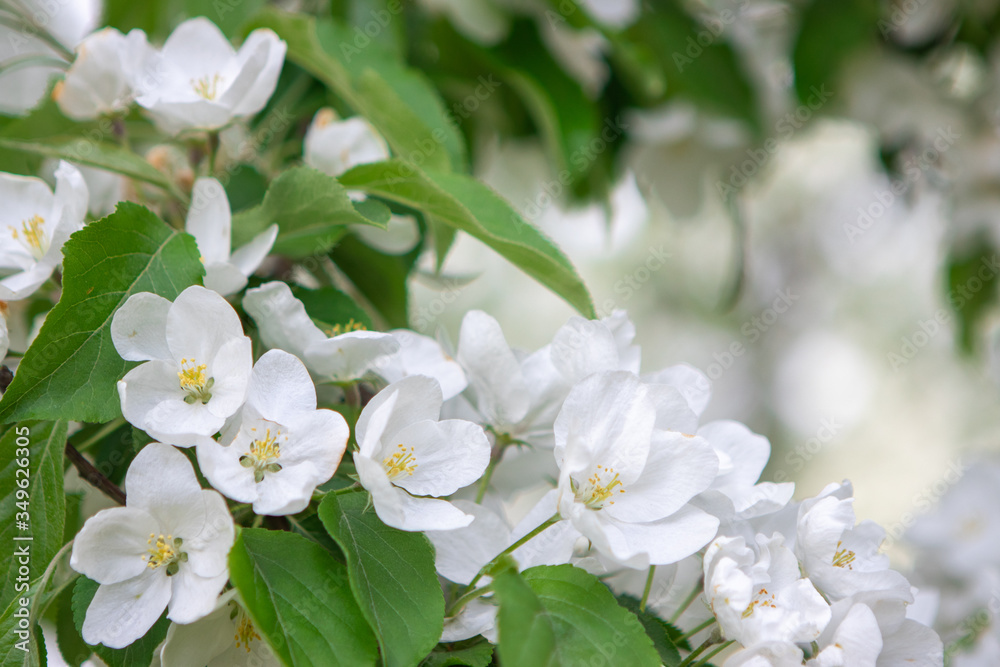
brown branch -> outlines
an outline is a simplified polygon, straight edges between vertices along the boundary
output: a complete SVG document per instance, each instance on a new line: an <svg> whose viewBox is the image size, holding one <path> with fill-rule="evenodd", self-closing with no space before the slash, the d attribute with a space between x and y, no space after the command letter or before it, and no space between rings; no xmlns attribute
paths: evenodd
<svg viewBox="0 0 1000 667"><path fill-rule="evenodd" d="M67 441L65 449L65 455L73 464L82 479L96 488L120 505L126 505L126 494L105 476L78 451L72 444Z"/></svg>

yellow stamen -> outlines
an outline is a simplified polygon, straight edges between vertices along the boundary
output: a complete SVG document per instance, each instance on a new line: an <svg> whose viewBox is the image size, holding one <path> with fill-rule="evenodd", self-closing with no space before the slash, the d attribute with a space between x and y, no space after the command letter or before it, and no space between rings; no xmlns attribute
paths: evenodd
<svg viewBox="0 0 1000 667"><path fill-rule="evenodd" d="M167 535L151 533L146 543L150 546L143 558L150 569L157 569L161 567L166 567L167 575L171 576L177 572L179 568L178 562L187 562L187 553L180 550L184 540Z"/></svg>
<svg viewBox="0 0 1000 667"><path fill-rule="evenodd" d="M276 429L275 434L271 435L271 431L268 427L263 438L256 438L250 443L249 450L239 460L242 466L254 469L255 482L259 483L263 480L265 473L274 473L280 471L283 467L277 462L280 457L280 446L278 439L282 437L281 429ZM287 435L283 439L287 442ZM252 431L256 431L255 427Z"/></svg>
<svg viewBox="0 0 1000 667"><path fill-rule="evenodd" d="M584 503L589 509L602 509L606 501L610 504L614 504L613 500L608 500L615 492L624 493L625 491L617 473L612 468L597 466L596 471L587 479L587 483L578 489L574 481L573 488L579 501ZM602 481L602 471L605 476L612 475L606 483Z"/></svg>
<svg viewBox="0 0 1000 667"><path fill-rule="evenodd" d="M853 564L856 560L856 556L855 552L847 549L840 549L842 542L838 541L837 545L838 549L835 553L833 559L833 565L837 567L853 570Z"/></svg>
<svg viewBox="0 0 1000 667"><path fill-rule="evenodd" d="M210 390L214 383L214 378L206 378L206 364L197 364L196 359L181 359L181 370L177 373L180 386L188 395L184 400L189 403L200 401L206 404L211 398Z"/></svg>
<svg viewBox="0 0 1000 667"><path fill-rule="evenodd" d="M747 607L742 614L742 618L748 618L753 615L754 612L757 607L768 607L776 609L775 598L774 594L769 595L766 588L761 588Z"/></svg>
<svg viewBox="0 0 1000 667"><path fill-rule="evenodd" d="M390 480L403 476L410 476L418 466L413 447L407 448L402 444L397 445L399 451L384 459L383 465Z"/></svg>
<svg viewBox="0 0 1000 667"><path fill-rule="evenodd" d="M327 330L327 334L331 337L351 332L367 330L367 327L363 323L357 322L352 318L345 325L337 324Z"/></svg>
<svg viewBox="0 0 1000 667"><path fill-rule="evenodd" d="M198 79L191 79L191 84L196 94L208 100L214 100L217 94L219 83L221 79L220 74L216 73L210 77L206 75Z"/></svg>
<svg viewBox="0 0 1000 667"><path fill-rule="evenodd" d="M44 228L45 219L38 215L34 215L26 220L22 221L20 232L15 226L9 226L13 238L21 242L32 255L38 259L42 257L48 248L49 240Z"/></svg>
<svg viewBox="0 0 1000 667"><path fill-rule="evenodd" d="M261 637L256 631L252 622L246 613L239 607L237 613L235 640L237 648L244 646L247 653L251 652L250 642L255 639L260 641Z"/></svg>

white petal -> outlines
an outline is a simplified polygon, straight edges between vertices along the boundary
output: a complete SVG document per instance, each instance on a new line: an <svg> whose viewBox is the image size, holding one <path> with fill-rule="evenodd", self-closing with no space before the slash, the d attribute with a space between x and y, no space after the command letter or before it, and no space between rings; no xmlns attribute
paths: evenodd
<svg viewBox="0 0 1000 667"><path fill-rule="evenodd" d="M529 408L528 389L517 360L506 341L499 323L495 319L483 312L474 310L466 313L461 325L457 355L457 360L466 371L470 386L475 390L479 409L489 423L497 425L515 424L525 416Z"/></svg>
<svg viewBox="0 0 1000 667"><path fill-rule="evenodd" d="M385 362L388 357L398 351L398 343L390 334L371 331L354 331L316 342L305 350L304 359L315 372L341 382L358 379Z"/></svg>
<svg viewBox="0 0 1000 667"><path fill-rule="evenodd" d="M380 463L356 453L354 459L360 482L371 494L375 509L380 519L389 526L408 531L449 530L465 527L471 523L474 517L465 513L446 501L428 498L414 498L403 490L392 485Z"/></svg>
<svg viewBox="0 0 1000 667"><path fill-rule="evenodd" d="M363 409L355 427L355 433L361 452L367 456L376 456L380 453L379 442L390 439L403 428L411 424L425 420L436 421L439 416L442 403L440 386L433 379L422 376L411 376L390 385L377 394Z"/></svg>
<svg viewBox="0 0 1000 667"><path fill-rule="evenodd" d="M207 406L200 403L189 404L184 401L185 394L179 384L176 367L171 362L149 361L132 370L118 383L123 415L127 421L161 440L168 439L173 444L188 446L194 444L194 439L177 440L175 436L186 434L210 436L220 429L224 420L208 410Z"/></svg>
<svg viewBox="0 0 1000 667"><path fill-rule="evenodd" d="M197 17L185 21L176 27L163 45L162 54L181 70L196 78L203 73L222 68L228 61L236 58L236 51L216 25L204 17Z"/></svg>
<svg viewBox="0 0 1000 667"><path fill-rule="evenodd" d="M217 293L200 286L191 286L184 290L175 300L168 313L166 335L174 360L179 364L183 358L196 360L198 364L211 362L226 343L244 337L242 326L234 309Z"/></svg>
<svg viewBox="0 0 1000 667"><path fill-rule="evenodd" d="M282 350L270 350L260 357L254 365L247 400L266 419L291 426L298 414L316 409L316 396L315 387L306 368L297 357Z"/></svg>
<svg viewBox="0 0 1000 667"><path fill-rule="evenodd" d="M398 431L391 437L394 444L384 448L382 453L390 456L396 452L396 446L409 451L416 459L416 467L412 474L396 477L392 482L413 494L421 496L447 496L479 479L490 462L491 446L481 426L461 420L432 421L424 419Z"/></svg>
<svg viewBox="0 0 1000 667"><path fill-rule="evenodd" d="M687 364L679 364L642 378L648 383L669 385L675 387L687 401L689 407L696 415L701 416L711 399L711 383L707 376L699 370Z"/></svg>
<svg viewBox="0 0 1000 667"><path fill-rule="evenodd" d="M172 302L148 291L132 295L114 314L111 326L112 339L119 354L128 361L164 360L172 360L166 337L167 314Z"/></svg>
<svg viewBox="0 0 1000 667"><path fill-rule="evenodd" d="M133 507L117 507L100 511L88 519L74 540L70 564L72 568L101 584L114 584L137 576L147 569L145 558L149 547L148 542L150 534L157 526L154 518L144 510Z"/></svg>
<svg viewBox="0 0 1000 667"><path fill-rule="evenodd" d="M383 161L389 158L389 151L386 142L368 122L359 116L338 121L332 109L321 109L316 115L308 130L304 139L304 159L307 164L332 176L338 176L352 167L361 164Z"/></svg>
<svg viewBox="0 0 1000 667"><path fill-rule="evenodd" d="M87 185L78 169L68 162L60 161L54 175L56 179L55 198L56 205L61 207L61 214L58 227L63 228L63 238L57 243L54 236L53 245L61 249L63 241L72 233L82 228L88 208L89 195Z"/></svg>
<svg viewBox="0 0 1000 667"><path fill-rule="evenodd" d="M250 33L242 44L237 58L245 72L252 72L253 76L244 93L237 98L231 92L236 92L237 83L225 95L225 101L233 103L235 115L240 116L255 114L262 109L273 94L284 62L287 46L274 32L268 29L257 29Z"/></svg>
<svg viewBox="0 0 1000 667"><path fill-rule="evenodd" d="M249 338L241 337L231 340L222 346L215 357L209 360L207 369L214 381L211 391L212 397L205 406L215 415L223 419L228 418L237 411L246 399L252 372L252 344Z"/></svg>
<svg viewBox="0 0 1000 667"><path fill-rule="evenodd" d="M242 448L222 445L209 438L198 443L196 450L199 468L210 484L228 498L241 502L254 502L257 498L257 492L253 470L242 466L239 462L239 458L244 455Z"/></svg>
<svg viewBox="0 0 1000 667"><path fill-rule="evenodd" d="M468 585L480 570L511 543L509 528L502 517L485 506L464 500L457 500L452 503L462 511L475 517L473 522L466 527L447 531L427 531L426 535L434 546L436 570L440 575L458 584Z"/></svg>
<svg viewBox="0 0 1000 667"><path fill-rule="evenodd" d="M168 619L178 623L191 623L208 615L214 609L217 599L228 579L228 571L218 576L209 578L196 575L187 570L182 566L178 573L170 578L172 585L172 595L169 605Z"/></svg>
<svg viewBox="0 0 1000 667"><path fill-rule="evenodd" d="M27 270L4 278L0 281L0 300L13 301L24 299L31 295L49 279L55 267L39 263Z"/></svg>
<svg viewBox="0 0 1000 667"><path fill-rule="evenodd" d="M185 223L185 231L194 237L205 265L228 262L231 248L231 210L227 195L221 183L213 178L199 178L195 183L192 190L192 200Z"/></svg>
<svg viewBox="0 0 1000 667"><path fill-rule="evenodd" d="M605 505L604 511L620 520L635 522L655 521L671 514L678 510L693 497L707 488L715 478L717 459L710 446L703 439L674 433L660 432L651 445L647 462L639 479L624 488L624 493L615 494L613 504Z"/></svg>
<svg viewBox="0 0 1000 667"><path fill-rule="evenodd" d="M261 339L268 347L282 349L302 359L307 348L316 343L327 339L326 335L317 327L309 317L302 302L294 297L288 285L278 280L247 291L243 301L244 308L256 323Z"/></svg>
<svg viewBox="0 0 1000 667"><path fill-rule="evenodd" d="M252 238L250 242L235 251L230 258L231 264L237 268L244 276L248 277L254 273L269 253L275 242L279 229L277 224L273 224Z"/></svg>
<svg viewBox="0 0 1000 667"><path fill-rule="evenodd" d="M159 618L171 597L171 583L165 572L147 568L143 574L122 582L100 586L87 610L81 633L84 640L89 644L103 644L110 648L123 648L143 636Z"/></svg>
<svg viewBox="0 0 1000 667"><path fill-rule="evenodd" d="M350 230L367 245L385 254L398 255L410 252L416 246L420 239L420 232L416 220L409 215L392 214L385 229L365 224L352 225Z"/></svg>
<svg viewBox="0 0 1000 667"><path fill-rule="evenodd" d="M398 329L390 332L399 344L399 351L378 370L379 374L390 383L412 375L424 375L433 378L439 382L444 400L452 398L462 392L468 384L465 374L458 362L447 355L441 345L434 339L406 329Z"/></svg>
<svg viewBox="0 0 1000 667"><path fill-rule="evenodd" d="M147 445L135 456L126 473L125 486L128 507L143 510L155 516L168 500L188 502L200 495L202 491L190 462L187 457L172 446L154 442Z"/></svg>
<svg viewBox="0 0 1000 667"><path fill-rule="evenodd" d="M236 590L232 589L217 600L214 611L200 620L190 624L170 623L160 654L160 663L162 667L189 667L193 665L210 665L212 660L227 650L234 644L233 631L233 623L230 619L231 608L228 602L236 595Z"/></svg>
<svg viewBox="0 0 1000 667"><path fill-rule="evenodd" d="M242 290L247 284L247 278L236 266L227 262L206 264L203 283L206 288L216 292L222 296L229 296Z"/></svg>
<svg viewBox="0 0 1000 667"><path fill-rule="evenodd" d="M619 370L620 366L618 348L612 332L602 321L587 320L581 317L573 317L558 330L550 347L550 353L553 364L566 378L575 383L592 373Z"/></svg>
<svg viewBox="0 0 1000 667"><path fill-rule="evenodd" d="M581 520L573 519L574 525L598 547L620 564L639 569L652 565L675 563L699 550L715 537L719 522L716 518L688 505L676 513L662 520L646 523L630 523L614 520L611 516L593 517L589 515L604 513L589 511L582 513Z"/></svg>

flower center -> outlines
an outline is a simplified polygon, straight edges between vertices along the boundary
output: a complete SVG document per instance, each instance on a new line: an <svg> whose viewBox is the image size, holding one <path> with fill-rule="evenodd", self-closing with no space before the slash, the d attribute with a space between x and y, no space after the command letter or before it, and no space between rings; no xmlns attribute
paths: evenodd
<svg viewBox="0 0 1000 667"><path fill-rule="evenodd" d="M210 391L214 383L214 378L206 378L206 364L198 364L194 358L181 360L181 369L178 373L180 387L188 393L184 400L189 405L199 401L206 405L212 398Z"/></svg>
<svg viewBox="0 0 1000 667"><path fill-rule="evenodd" d="M838 541L838 549L835 553L832 561L834 566L853 570L853 564L856 560L856 556L855 552L845 548L841 549L842 542Z"/></svg>
<svg viewBox="0 0 1000 667"><path fill-rule="evenodd" d="M747 607L742 614L742 618L746 619L752 616L755 610L758 606L763 607L768 607L776 609L774 594L769 594L766 588L761 588Z"/></svg>
<svg viewBox="0 0 1000 667"><path fill-rule="evenodd" d="M266 429L264 436L253 440L249 447L249 451L240 457L239 461L242 466L253 469L255 482L260 484L266 473L276 473L283 468L277 461L280 457L280 445L277 439L283 435L278 428L273 436L270 429ZM251 432L256 432L257 428L252 428ZM283 437L287 442L287 436Z"/></svg>
<svg viewBox="0 0 1000 667"><path fill-rule="evenodd" d="M352 318L345 325L337 324L326 331L328 336L333 337L346 333L357 331L363 331L368 329L364 324L357 322Z"/></svg>
<svg viewBox="0 0 1000 667"><path fill-rule="evenodd" d="M181 551L183 542L182 538L169 535L151 533L147 542L149 548L143 558L147 563L147 567L154 569L165 567L167 576L172 576L179 571L179 563L188 561L188 553Z"/></svg>
<svg viewBox="0 0 1000 667"><path fill-rule="evenodd" d="M18 241L37 259L41 259L44 255L49 245L49 239L44 227L45 221L40 215L35 215L28 219L23 221L20 232L15 226L9 226L13 238Z"/></svg>
<svg viewBox="0 0 1000 667"><path fill-rule="evenodd" d="M201 97L207 100L214 100L217 96L219 84L221 80L221 75L217 73L211 76L206 75L197 79L191 79L191 85L195 92Z"/></svg>
<svg viewBox="0 0 1000 667"><path fill-rule="evenodd" d="M571 486L578 502L585 504L589 509L598 510L602 509L605 503L614 505L614 500L609 500L615 492L626 493L619 478L619 474L615 472L613 468L603 467L598 465L592 475L581 485L571 478Z"/></svg>
<svg viewBox="0 0 1000 667"><path fill-rule="evenodd" d="M234 603L230 603L234 607L229 618L235 622L236 630L234 637L237 648L243 646L248 654L251 652L250 644L254 639L259 640L261 639L249 617L243 609Z"/></svg>
<svg viewBox="0 0 1000 667"><path fill-rule="evenodd" d="M418 466L413 447L407 448L402 444L397 444L398 451L383 460L383 465L390 480L403 476L410 476Z"/></svg>

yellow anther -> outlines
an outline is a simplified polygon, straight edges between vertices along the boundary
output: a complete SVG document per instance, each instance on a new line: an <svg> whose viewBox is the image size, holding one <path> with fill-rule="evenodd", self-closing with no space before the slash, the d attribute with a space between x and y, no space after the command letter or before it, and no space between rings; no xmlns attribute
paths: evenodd
<svg viewBox="0 0 1000 667"><path fill-rule="evenodd" d="M367 330L367 327L363 323L357 322L352 318L345 325L337 324L327 330L327 334L331 337L351 332Z"/></svg>
<svg viewBox="0 0 1000 667"><path fill-rule="evenodd" d="M614 500L609 500L615 492L624 493L625 491L617 473L612 468L597 466L596 471L587 479L587 483L580 488L573 484L573 489L579 501L584 503L589 509L601 509L605 503L614 504ZM603 481L602 474L606 477L611 475L607 482Z"/></svg>
<svg viewBox="0 0 1000 667"><path fill-rule="evenodd" d="M840 549L842 542L838 541L837 545L838 549L835 553L833 559L833 565L837 567L853 570L853 564L856 560L856 556L855 552L847 549Z"/></svg>
<svg viewBox="0 0 1000 667"><path fill-rule="evenodd" d="M776 609L775 598L774 594L769 595L766 588L761 588L747 607L742 614L742 618L748 618L753 615L754 612L757 607L768 607Z"/></svg>
<svg viewBox="0 0 1000 667"><path fill-rule="evenodd" d="M217 73L210 77L206 75L198 79L191 79L191 84L196 94L208 100L215 100L218 90L218 86L221 79L221 75Z"/></svg>
<svg viewBox="0 0 1000 667"><path fill-rule="evenodd" d="M15 226L9 226L12 237L16 240L21 241L26 248L36 259L40 259L48 249L49 240L44 228L45 223L45 219L38 215L34 215L26 220L22 221L20 232Z"/></svg>
<svg viewBox="0 0 1000 667"><path fill-rule="evenodd" d="M179 568L178 562L187 562L187 553L180 550L184 540L180 538L175 538L171 535L156 534L151 533L147 542L150 546L143 558L150 569L157 569L161 567L166 567L166 572L169 577L175 574Z"/></svg>
<svg viewBox="0 0 1000 667"><path fill-rule="evenodd" d="M214 378L206 378L206 364L197 364L196 359L181 359L181 369L178 373L180 387L189 394L183 399L190 404L200 401L206 404L211 398L210 390L214 383Z"/></svg>
<svg viewBox="0 0 1000 667"><path fill-rule="evenodd" d="M383 465L390 480L403 476L410 476L418 466L413 447L407 448L402 444L398 444L398 451L383 460Z"/></svg>
<svg viewBox="0 0 1000 667"><path fill-rule="evenodd" d="M260 483L263 479L266 473L275 473L281 470L282 466L277 462L280 457L280 444L277 440L282 437L281 429L276 429L275 434L271 434L271 428L267 428L263 438L256 438L250 443L249 450L239 460L242 466L254 469L255 482ZM256 432L255 427L250 430ZM287 436L283 437L287 442Z"/></svg>
<svg viewBox="0 0 1000 667"><path fill-rule="evenodd" d="M243 646L248 654L251 652L250 644L254 639L259 640L261 639L248 615L240 607L237 612L236 625L236 632L234 636L237 648Z"/></svg>

